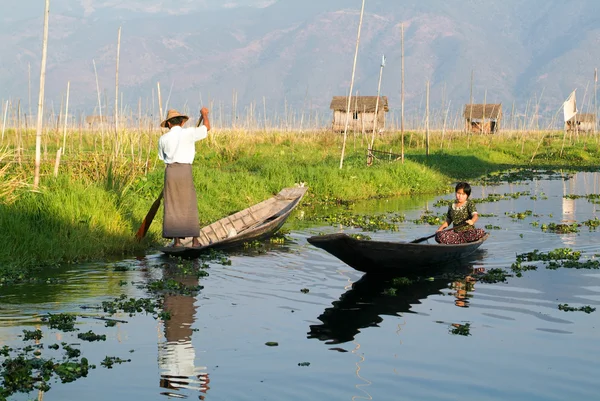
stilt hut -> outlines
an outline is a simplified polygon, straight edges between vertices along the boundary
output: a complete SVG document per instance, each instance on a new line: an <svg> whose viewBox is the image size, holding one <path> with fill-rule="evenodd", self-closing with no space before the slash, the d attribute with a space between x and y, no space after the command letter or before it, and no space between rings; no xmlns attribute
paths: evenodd
<svg viewBox="0 0 600 401"><path fill-rule="evenodd" d="M578 113L573 117L565 123L565 129L568 131L591 132L595 132L596 122L596 115L592 113Z"/></svg>
<svg viewBox="0 0 600 401"><path fill-rule="evenodd" d="M499 132L502 115L502 104L466 104L464 110L463 116L465 119L466 131L485 133L495 133Z"/></svg>
<svg viewBox="0 0 600 401"><path fill-rule="evenodd" d="M350 112L348 130L362 132L373 132L375 118L377 117L376 130L379 131L385 128L385 113L389 111L388 100L387 96L380 96L378 107L377 104L377 96L351 96ZM333 112L332 130L335 132L343 132L345 128L348 103L348 97L344 96L334 96L329 107ZM377 116L374 114L377 106Z"/></svg>

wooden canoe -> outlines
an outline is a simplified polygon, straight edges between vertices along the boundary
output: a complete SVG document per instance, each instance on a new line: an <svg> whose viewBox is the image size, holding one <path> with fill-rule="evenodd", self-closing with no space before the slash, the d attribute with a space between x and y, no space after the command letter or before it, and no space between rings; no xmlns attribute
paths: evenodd
<svg viewBox="0 0 600 401"><path fill-rule="evenodd" d="M489 236L488 234L478 241L469 243L454 245L438 244L360 240L342 233L308 237L308 242L317 247L323 249L358 271L367 273L392 275L397 274L416 274L433 267L462 259L474 253Z"/></svg>
<svg viewBox="0 0 600 401"><path fill-rule="evenodd" d="M204 227L200 231L199 240L201 244L199 247L191 247L192 238L187 238L182 241L182 247L166 247L160 248L161 252L169 255L185 257L194 257L209 249L220 249L238 246L246 242L267 238L277 232L285 222L291 213L300 202L308 188L304 187L291 187L282 189L279 193L268 199Z"/></svg>

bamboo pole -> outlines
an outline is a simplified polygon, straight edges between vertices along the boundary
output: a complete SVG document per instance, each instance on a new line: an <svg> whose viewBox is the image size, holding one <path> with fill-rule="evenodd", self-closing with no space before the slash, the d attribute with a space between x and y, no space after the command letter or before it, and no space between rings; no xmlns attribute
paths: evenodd
<svg viewBox="0 0 600 401"><path fill-rule="evenodd" d="M66 139L67 129L68 117L69 103L70 85L70 81L68 81L67 90L66 101L65 114L63 132L63 144L62 149L64 154L66 150Z"/></svg>
<svg viewBox="0 0 600 401"><path fill-rule="evenodd" d="M429 117L429 111L430 89L430 82L428 79L426 86L426 156L429 156L430 134Z"/></svg>
<svg viewBox="0 0 600 401"><path fill-rule="evenodd" d="M378 84L376 104L375 109L375 113L373 123L373 129L371 141L368 150L367 165L370 166L373 161L373 150L375 135L377 127L379 108L380 95L381 89L382 75L385 64L385 56L382 56L382 61L381 61L379 77Z"/></svg>
<svg viewBox="0 0 600 401"><path fill-rule="evenodd" d="M119 108L118 110L119 104L119 67L120 57L121 35L121 27L119 27L118 31L117 46L116 63L115 86L115 109L114 113L115 119L115 132L118 137L119 125Z"/></svg>
<svg viewBox="0 0 600 401"><path fill-rule="evenodd" d="M40 76L40 82L38 102L38 109L36 133L36 150L35 163L33 188L36 189L39 187L40 177L41 151L41 140L43 128L44 95L46 70L48 35L49 13L50 0L45 0L44 23L43 33L42 54Z"/></svg>
<svg viewBox="0 0 600 401"><path fill-rule="evenodd" d="M158 99L159 113L160 117L159 118L159 122L161 122L163 117L163 113L162 102L160 86L160 82L157 82L157 93Z"/></svg>
<svg viewBox="0 0 600 401"><path fill-rule="evenodd" d="M104 129L102 111L101 96L100 92L98 76L97 71L95 60L93 60L93 64L94 68L96 84L97 94L99 113L100 122L101 136L102 151L104 151L104 134L103 127Z"/></svg>
<svg viewBox="0 0 600 401"><path fill-rule="evenodd" d="M1 137L3 143L4 140L4 136L6 124L9 101L10 100L7 100L5 105L5 109L3 115L3 119L2 132Z"/></svg>
<svg viewBox="0 0 600 401"><path fill-rule="evenodd" d="M347 136L347 132L349 121L349 115L350 111L351 99L354 83L358 53L359 44L362 25L364 13L365 4L365 0L363 0L361 10L356 44L354 60L350 87L347 105L345 126L344 133L342 149L340 161L340 169L344 168L343 167L343 163L346 144Z"/></svg>
<svg viewBox="0 0 600 401"><path fill-rule="evenodd" d="M401 162L404 163L404 113L405 91L405 83L404 76L405 72L404 65L404 28L402 22L401 27Z"/></svg>

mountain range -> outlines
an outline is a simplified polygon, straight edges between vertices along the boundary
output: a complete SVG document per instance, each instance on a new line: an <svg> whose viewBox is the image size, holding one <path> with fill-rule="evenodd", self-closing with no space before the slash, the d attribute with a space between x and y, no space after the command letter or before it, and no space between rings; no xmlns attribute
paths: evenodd
<svg viewBox="0 0 600 401"><path fill-rule="evenodd" d="M230 0L178 0L51 0L46 90L47 110L59 109L70 81L70 109L82 114L98 113L98 97L106 114L114 108L117 35L121 27L119 82L121 105L126 112L158 114L157 89L159 82L163 106L187 110L195 116L200 103L211 106L223 125L251 116L259 121L266 115L273 120L294 119L305 113L324 123L330 120L329 104L333 96L347 95L350 88L362 0ZM360 95L376 95L381 70L381 94L388 97L390 113L398 119L401 95L402 30L404 34L405 112L409 125L420 126L424 117L427 82L430 86L430 111L457 120L465 103L502 103L506 119L533 121L537 113L536 124L558 124L563 101L576 89L579 111L593 112L595 103L594 73L600 54L600 3L596 0L563 1L559 0L443 0L366 0L353 90ZM44 2L14 2L0 18L0 100L21 101L23 109L36 111L41 54ZM383 54L387 60L383 69L379 68Z"/></svg>

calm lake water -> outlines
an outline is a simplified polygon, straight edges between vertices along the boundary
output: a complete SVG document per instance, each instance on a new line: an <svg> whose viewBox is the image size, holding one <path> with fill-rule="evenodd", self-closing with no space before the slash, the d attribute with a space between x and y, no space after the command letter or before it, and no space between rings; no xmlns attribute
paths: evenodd
<svg viewBox="0 0 600 401"><path fill-rule="evenodd" d="M0 346L23 347L23 329L41 328L44 334L42 356L52 356L46 345L64 342L76 345L96 368L87 377L65 385L53 381L47 393L16 394L8 399L81 400L160 400L180 398L220 400L599 400L600 310L590 313L561 311L557 305L600 307L600 270L579 269L548 270L539 262L538 269L496 284L469 281L466 276L476 268L509 270L517 255L537 249L542 252L566 247L581 251L583 260L597 258L600 233L582 225L577 233L558 234L541 230L541 224L582 222L598 217L600 206L585 199L565 199L564 195L599 194L600 174L580 172L565 179L555 176L514 184L474 186L472 198L482 198L492 194L520 194L494 202L477 204L479 212L488 216L480 219L478 226L496 226L473 260L453 269L463 275L456 279L430 277L390 293L384 283L361 279L362 275L326 252L311 246L305 239L317 233L336 232L340 227L318 226L292 221L291 241L261 254L231 254L231 266L211 262L208 278L183 278L186 283L204 286L197 296L166 296L165 305L173 317L165 322L145 314L118 314L111 317L125 321L110 328L94 317L106 316L101 310L87 309L125 294L129 297L147 297L143 284L168 272L161 266L176 263L158 254L106 264L63 267L59 275L67 283L0 288ZM434 207L435 200L452 198L451 194L440 197L403 198L355 205L353 213L393 212L407 215L398 232L366 233L373 239L408 241L435 232L436 226L414 224L426 209L442 215L446 207ZM40 315L65 312L88 315L77 320L78 332L64 333L40 323ZM77 333L90 331L108 336L106 342L87 342L77 339ZM107 355L131 360L108 369L99 364ZM506 214L529 211L531 215L519 220ZM118 271L115 266L128 266L128 271ZM302 208L292 218L302 218Z"/></svg>

